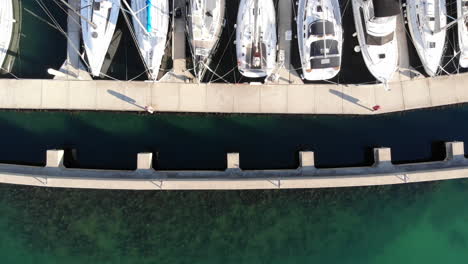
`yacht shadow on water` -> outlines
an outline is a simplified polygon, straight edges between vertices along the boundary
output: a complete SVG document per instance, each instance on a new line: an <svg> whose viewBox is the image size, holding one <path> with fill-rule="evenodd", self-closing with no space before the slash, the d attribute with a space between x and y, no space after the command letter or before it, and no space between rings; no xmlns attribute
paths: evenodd
<svg viewBox="0 0 468 264"><path fill-rule="evenodd" d="M344 99L345 100L357 105L370 111L373 111L373 109L366 106L360 103L359 104L359 99L335 90L329 89L329 92L335 95Z"/></svg>
<svg viewBox="0 0 468 264"><path fill-rule="evenodd" d="M107 92L112 95L130 104L142 109L145 109L145 107L140 105L136 103L136 100L118 92L108 89Z"/></svg>

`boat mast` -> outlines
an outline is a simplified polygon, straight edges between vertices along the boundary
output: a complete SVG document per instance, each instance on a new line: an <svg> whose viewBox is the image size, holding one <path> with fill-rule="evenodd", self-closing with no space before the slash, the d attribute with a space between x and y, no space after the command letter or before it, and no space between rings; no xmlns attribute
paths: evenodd
<svg viewBox="0 0 468 264"><path fill-rule="evenodd" d="M71 10L81 18L84 20L94 28L92 29L96 29L97 27L97 25L85 17L83 16L72 7L64 0L60 0L65 6Z"/></svg>

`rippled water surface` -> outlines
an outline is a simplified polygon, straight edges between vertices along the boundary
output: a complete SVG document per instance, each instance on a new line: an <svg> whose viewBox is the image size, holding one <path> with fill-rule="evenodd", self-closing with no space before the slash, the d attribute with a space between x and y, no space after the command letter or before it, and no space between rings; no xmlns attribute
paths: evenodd
<svg viewBox="0 0 468 264"><path fill-rule="evenodd" d="M468 213L466 201L468 197L468 183L465 179L447 182L344 189L273 191L154 192L48 189L2 185L0 189L0 251L3 263L306 263L463 263L468 257Z"/></svg>

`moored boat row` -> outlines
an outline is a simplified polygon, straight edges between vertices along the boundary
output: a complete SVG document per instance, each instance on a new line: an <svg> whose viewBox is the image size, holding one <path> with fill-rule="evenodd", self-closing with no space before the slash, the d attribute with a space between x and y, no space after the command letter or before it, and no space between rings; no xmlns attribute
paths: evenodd
<svg viewBox="0 0 468 264"><path fill-rule="evenodd" d="M298 0L297 37L303 78L307 80L322 80L334 78L341 69L343 38L340 5L338 0ZM354 49L361 53L369 72L380 82L387 84L399 67L399 53L396 35L397 16L401 13L400 0L351 0L357 36L360 45ZM243 76L251 78L268 78L277 68L277 36L276 13L273 0L240 0L236 28L236 42L237 68ZM405 12L412 40L426 72L429 76L435 76L438 72L446 41L446 0L407 0ZM206 73L220 38L224 22L225 0L187 0L187 31L195 76L200 81ZM131 7L127 4L133 19L133 26L139 49L151 80L157 80L162 58L164 54L169 28L169 0L132 0ZM99 76L105 54L114 30L120 7L120 0L82 0L82 11L83 39L92 75ZM468 67L468 24L465 17L468 13L468 0L457 0L459 45L460 49L460 67Z"/></svg>
<svg viewBox="0 0 468 264"><path fill-rule="evenodd" d="M226 0L183 0L174 2L174 7L170 7L170 0L76 0L82 6L72 8L81 18L82 41L86 58L86 65L93 76L105 76L106 67L102 64L114 55L108 51L120 14L131 15L131 20L125 18L142 59L149 80L156 81L162 76L161 64L165 65L166 58L171 49L166 49L172 39L168 37L176 20L179 34L185 31L189 48L177 55L185 65L185 56L191 56L188 65L193 75L185 78L196 78L200 83L208 71L220 78L216 73L218 66L210 68L219 44L225 23ZM458 41L452 58L457 56L459 67L468 67L468 0L452 0L457 3L455 19L447 14L447 0L404 0L402 5L399 0L350 0L358 45L354 47L355 52L360 52L369 71L377 81L386 84L391 80L400 67L400 52L406 52L401 36L404 32L401 17L402 12L407 23L408 34L425 72L430 76L439 75L443 69L441 63L448 60L444 56L446 47L451 38L447 38L447 29L456 24L458 31ZM235 40L237 63L229 72L236 70L245 77L277 80L284 64L284 53L290 52L289 46L284 47L284 39L293 40L285 32L284 19L277 16L276 0L239 0L235 33ZM297 0L296 31L298 58L286 63L300 66L300 75L305 80L316 81L336 78L342 68L344 35L340 0ZM14 21L12 7L13 0L4 0L0 4L0 64L8 52ZM407 55L403 54L403 65L407 65ZM180 14L180 6L185 13Z"/></svg>

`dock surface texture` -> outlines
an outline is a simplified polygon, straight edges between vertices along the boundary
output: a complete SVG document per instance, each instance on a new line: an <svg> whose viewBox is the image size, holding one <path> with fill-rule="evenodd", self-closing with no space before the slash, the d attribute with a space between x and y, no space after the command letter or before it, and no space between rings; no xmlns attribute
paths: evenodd
<svg viewBox="0 0 468 264"><path fill-rule="evenodd" d="M224 113L267 113L290 114L349 114L370 115L468 102L468 72L456 75L395 81L389 84L392 91L385 91L381 84L369 85L302 84L298 85L288 84L255 85L243 84L203 84L107 81L97 81L0 79L0 109L94 110L111 111L144 111L144 106L151 106L158 112L201 112ZM374 105L380 105L380 110L371 111Z"/></svg>
<svg viewBox="0 0 468 264"><path fill-rule="evenodd" d="M47 187L106 189L153 190L224 190L247 189L281 189L343 187L399 184L440 180L445 180L468 177L468 160L464 155L464 142L446 142L445 146L446 150L446 158L442 161L394 165L391 158L391 148L374 148L374 166L345 168L317 169L314 165L314 152L300 152L300 165L297 169L259 170L242 170L242 166L239 162L239 153L227 153L227 168L223 171L160 171L152 168L152 153L140 153L137 157L137 170L127 171L79 169L70 169L63 166L64 150L47 150L46 167L0 164L0 183L28 185Z"/></svg>

